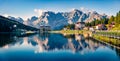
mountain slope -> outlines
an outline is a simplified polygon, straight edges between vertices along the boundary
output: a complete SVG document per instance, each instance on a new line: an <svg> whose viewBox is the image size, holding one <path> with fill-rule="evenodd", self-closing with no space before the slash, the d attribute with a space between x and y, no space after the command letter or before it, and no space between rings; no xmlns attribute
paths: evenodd
<svg viewBox="0 0 120 61"><path fill-rule="evenodd" d="M0 26L1 24L0 28L0 32L11 32L17 30L28 30L35 31L39 29L35 28L34 28L30 26L27 26L15 20L12 20L2 16L0 16Z"/></svg>
<svg viewBox="0 0 120 61"><path fill-rule="evenodd" d="M17 18L10 16L6 17L12 20L15 20L21 23L25 22L24 21L23 19L19 17Z"/></svg>
<svg viewBox="0 0 120 61"><path fill-rule="evenodd" d="M64 28L62 27L68 24L73 24L77 22L90 22L94 20L95 19L100 19L105 18L108 16L106 15L102 15L98 13L95 11L90 11L86 13L82 11L77 9L73 9L72 11L68 12L59 12L57 13L50 11L43 12L41 16L40 17L36 17L34 20L30 19L28 21L29 24L27 25L33 26L37 28L38 28L42 25L47 26L47 25L52 26L50 27L54 30L61 29Z"/></svg>

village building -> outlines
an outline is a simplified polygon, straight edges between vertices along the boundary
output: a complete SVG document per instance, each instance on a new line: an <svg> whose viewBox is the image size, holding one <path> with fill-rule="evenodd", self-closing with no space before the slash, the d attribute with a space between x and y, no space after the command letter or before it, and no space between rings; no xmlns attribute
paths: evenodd
<svg viewBox="0 0 120 61"><path fill-rule="evenodd" d="M107 30L107 26L106 28L105 24L99 24L96 26L96 30Z"/></svg>
<svg viewBox="0 0 120 61"><path fill-rule="evenodd" d="M42 21L40 25L40 26L39 30L40 28L40 32L46 32L51 30L51 27L43 21Z"/></svg>
<svg viewBox="0 0 120 61"><path fill-rule="evenodd" d="M40 31L42 32L45 31L43 32L47 31L50 31L51 29L51 27L49 26L40 26Z"/></svg>
<svg viewBox="0 0 120 61"><path fill-rule="evenodd" d="M89 27L90 32L91 31L95 31L93 27Z"/></svg>

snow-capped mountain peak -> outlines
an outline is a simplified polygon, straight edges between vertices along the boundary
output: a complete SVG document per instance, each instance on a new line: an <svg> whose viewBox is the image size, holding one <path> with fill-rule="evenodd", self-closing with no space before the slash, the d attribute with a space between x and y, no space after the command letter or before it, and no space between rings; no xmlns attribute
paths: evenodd
<svg viewBox="0 0 120 61"><path fill-rule="evenodd" d="M47 25L51 26L52 29L59 29L64 28L62 27L68 24L72 24L78 22L90 22L94 20L95 19L100 19L104 17L108 17L104 15L102 15L100 14L95 11L91 11L86 9L79 10L77 9L73 9L72 11L68 12L60 12L56 13L51 11L48 11L42 12L42 15L38 17L33 16L32 18L31 16L31 20L30 18L28 22L31 23L27 25L33 26L37 28L38 28L42 25ZM86 12L84 11L86 10Z"/></svg>

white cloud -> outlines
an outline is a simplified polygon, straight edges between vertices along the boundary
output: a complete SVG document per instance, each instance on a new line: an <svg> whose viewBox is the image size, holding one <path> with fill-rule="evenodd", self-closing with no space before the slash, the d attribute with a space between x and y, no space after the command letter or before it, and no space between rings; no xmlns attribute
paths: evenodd
<svg viewBox="0 0 120 61"><path fill-rule="evenodd" d="M11 16L17 18L21 17L23 20L27 20L29 18L26 16L18 16L10 14L2 14L2 16L6 17Z"/></svg>
<svg viewBox="0 0 120 61"><path fill-rule="evenodd" d="M2 16L6 17L10 16L15 17L17 18L18 16L10 14L2 14Z"/></svg>
<svg viewBox="0 0 120 61"><path fill-rule="evenodd" d="M74 9L76 8L72 8L72 11L76 10Z"/></svg>
<svg viewBox="0 0 120 61"><path fill-rule="evenodd" d="M84 12L84 13L93 12L95 10L91 9L93 10L89 9L88 9L84 7L80 7L80 10Z"/></svg>
<svg viewBox="0 0 120 61"><path fill-rule="evenodd" d="M3 14L3 16L8 17L10 15L6 14Z"/></svg>
<svg viewBox="0 0 120 61"><path fill-rule="evenodd" d="M37 16L41 16L43 12L47 11L46 10L36 9L34 9L34 13L35 12L39 15Z"/></svg>
<svg viewBox="0 0 120 61"><path fill-rule="evenodd" d="M80 10L85 10L85 8L84 7L80 7Z"/></svg>

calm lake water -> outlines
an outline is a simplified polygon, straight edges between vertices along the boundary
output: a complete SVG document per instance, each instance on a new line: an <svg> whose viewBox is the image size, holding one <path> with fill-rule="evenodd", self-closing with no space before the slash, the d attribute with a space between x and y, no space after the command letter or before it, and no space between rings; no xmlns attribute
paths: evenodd
<svg viewBox="0 0 120 61"><path fill-rule="evenodd" d="M45 33L47 34L37 34L21 37L12 36L8 35L0 35L0 61L119 61L120 59L120 50L119 50L108 45L106 45L90 38L84 38L84 36L82 35L77 34L73 35L69 35L55 34L51 34Z"/></svg>

